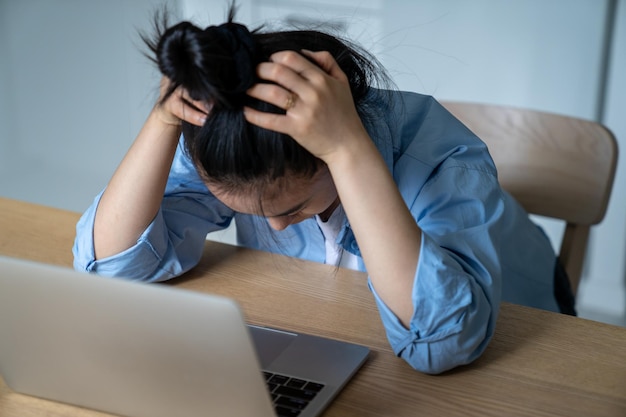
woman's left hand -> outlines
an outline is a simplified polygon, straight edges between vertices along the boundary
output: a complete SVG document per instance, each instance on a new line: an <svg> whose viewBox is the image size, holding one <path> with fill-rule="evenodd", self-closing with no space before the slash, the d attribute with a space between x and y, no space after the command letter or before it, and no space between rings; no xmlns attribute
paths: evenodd
<svg viewBox="0 0 626 417"><path fill-rule="evenodd" d="M245 109L245 116L248 122L267 129L287 134L314 155L328 163L338 151L357 145L367 134L355 107L348 79L329 52L293 51L282 51L272 55L269 62L260 63L256 70L260 78L274 83L258 83L248 90L249 96L275 105L286 110L286 115L263 112L247 107Z"/></svg>

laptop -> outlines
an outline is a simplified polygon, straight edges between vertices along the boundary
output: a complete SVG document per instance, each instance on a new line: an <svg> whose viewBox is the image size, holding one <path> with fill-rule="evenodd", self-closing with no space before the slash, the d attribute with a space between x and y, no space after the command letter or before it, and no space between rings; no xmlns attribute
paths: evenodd
<svg viewBox="0 0 626 417"><path fill-rule="evenodd" d="M60 267L4 257L0 257L0 374L11 389L21 393L129 417L270 416L316 416L324 409L367 359L368 348L346 342L255 326L248 326L237 303L227 298L179 289L167 285L147 284L95 276Z"/></svg>

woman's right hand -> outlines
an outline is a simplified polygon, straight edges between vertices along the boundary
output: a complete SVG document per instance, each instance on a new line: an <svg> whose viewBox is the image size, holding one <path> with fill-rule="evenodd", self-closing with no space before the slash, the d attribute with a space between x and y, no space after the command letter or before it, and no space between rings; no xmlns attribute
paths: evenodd
<svg viewBox="0 0 626 417"><path fill-rule="evenodd" d="M164 101L164 98L169 90L171 84L171 80L163 75L160 85L160 96L153 110L159 120L165 124L179 126L183 120L191 124L198 126L203 126L211 109L211 104L200 101L193 100L182 86L177 87Z"/></svg>

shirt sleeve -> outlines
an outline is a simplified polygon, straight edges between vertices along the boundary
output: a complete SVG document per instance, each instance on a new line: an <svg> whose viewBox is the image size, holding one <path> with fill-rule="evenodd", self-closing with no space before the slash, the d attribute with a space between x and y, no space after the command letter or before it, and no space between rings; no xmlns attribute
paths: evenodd
<svg viewBox="0 0 626 417"><path fill-rule="evenodd" d="M412 367L423 372L436 374L473 361L482 354L493 334L500 301L501 274L499 250L500 229L504 211L504 201L494 173L448 161L443 165L453 165L440 169L421 189L410 207L422 231L421 247L412 292L414 310L408 330L381 299L370 282L390 343L395 353L405 359Z"/></svg>
<svg viewBox="0 0 626 417"><path fill-rule="evenodd" d="M225 228L230 224L233 213L210 193L200 178L191 162L184 152L181 139L170 172L164 197L157 215L138 239L135 245L120 253L103 259L95 259L93 239L93 229L96 212L102 193L97 196L92 204L81 217L76 227L76 236L73 248L75 269L107 276L150 282L163 281L180 275L195 266L201 258L207 233Z"/></svg>

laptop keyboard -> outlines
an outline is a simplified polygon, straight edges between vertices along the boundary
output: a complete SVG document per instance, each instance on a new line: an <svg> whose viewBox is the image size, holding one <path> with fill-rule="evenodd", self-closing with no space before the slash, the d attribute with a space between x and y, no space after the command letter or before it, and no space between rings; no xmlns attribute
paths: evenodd
<svg viewBox="0 0 626 417"><path fill-rule="evenodd" d="M308 404L322 389L325 385L317 383L270 372L263 372L276 412L279 417L297 417Z"/></svg>

